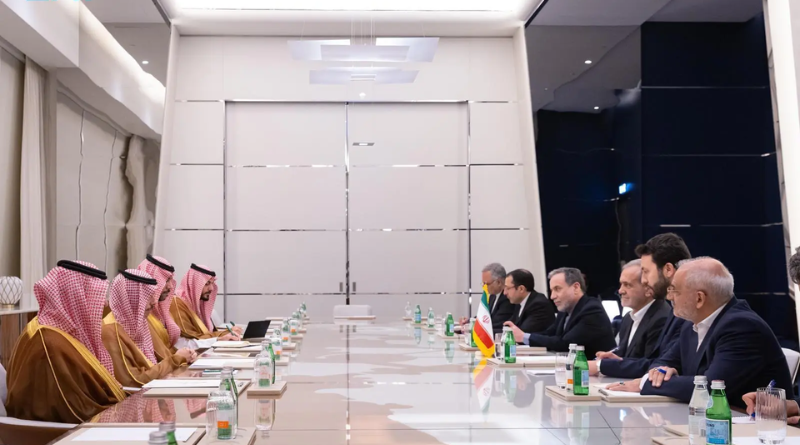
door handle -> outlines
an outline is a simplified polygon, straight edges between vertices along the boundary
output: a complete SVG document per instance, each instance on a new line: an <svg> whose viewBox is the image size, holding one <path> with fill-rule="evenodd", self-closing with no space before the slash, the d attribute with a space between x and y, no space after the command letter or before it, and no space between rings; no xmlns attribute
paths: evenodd
<svg viewBox="0 0 800 445"><path fill-rule="evenodd" d="M344 284L345 283L341 282L339 284L339 291L341 294L344 290Z"/></svg>
<svg viewBox="0 0 800 445"><path fill-rule="evenodd" d="M353 292L356 293L357 291L357 283L355 282L353 282Z"/></svg>

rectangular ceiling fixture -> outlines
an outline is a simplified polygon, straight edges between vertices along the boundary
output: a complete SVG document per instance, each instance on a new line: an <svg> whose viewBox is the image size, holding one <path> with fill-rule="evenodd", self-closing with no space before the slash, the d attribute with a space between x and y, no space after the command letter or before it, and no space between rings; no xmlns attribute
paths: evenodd
<svg viewBox="0 0 800 445"><path fill-rule="evenodd" d="M522 0L374 0L176 0L181 9L220 9L267 10L322 11L488 11L514 11L519 8Z"/></svg>
<svg viewBox="0 0 800 445"><path fill-rule="evenodd" d="M375 143L373 142L357 142L353 143L353 146L366 147L371 147L375 145Z"/></svg>
<svg viewBox="0 0 800 445"><path fill-rule="evenodd" d="M309 81L311 84L326 85L336 85L347 84L351 82L373 82L376 84L402 84L413 83L416 79L419 70L404 70L399 68L385 67L331 67L325 69L315 70L311 70L309 74Z"/></svg>
<svg viewBox="0 0 800 445"><path fill-rule="evenodd" d="M293 59L305 61L355 62L382 62L389 63L412 62L432 62L438 48L439 38L376 38L373 44L355 43L348 39L308 40L291 40L287 42Z"/></svg>

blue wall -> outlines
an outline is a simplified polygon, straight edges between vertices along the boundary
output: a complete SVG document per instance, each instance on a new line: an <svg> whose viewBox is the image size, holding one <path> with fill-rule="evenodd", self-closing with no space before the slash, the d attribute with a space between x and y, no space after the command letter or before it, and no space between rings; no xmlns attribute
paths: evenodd
<svg viewBox="0 0 800 445"><path fill-rule="evenodd" d="M568 265L579 267L589 275L593 294L613 290L618 276L617 260L634 259L633 247L657 234L672 230L685 238L694 256L715 256L729 267L735 278L737 295L747 300L787 345L797 343L794 303L788 296L767 59L763 16L744 23L645 23L642 27L642 90L618 92L620 105L601 114L538 112L537 148L547 269ZM634 191L616 202L618 184L625 182L635 183ZM689 225L681 228L667 228L663 225Z"/></svg>

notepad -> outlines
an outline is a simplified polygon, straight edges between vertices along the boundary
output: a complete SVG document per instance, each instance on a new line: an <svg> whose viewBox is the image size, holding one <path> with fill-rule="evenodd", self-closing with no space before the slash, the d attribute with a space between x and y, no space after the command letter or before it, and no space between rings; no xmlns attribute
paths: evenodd
<svg viewBox="0 0 800 445"><path fill-rule="evenodd" d="M167 379L163 380L154 380L144 385L143 388L216 388L220 386L220 380L183 379Z"/></svg>
<svg viewBox="0 0 800 445"><path fill-rule="evenodd" d="M755 420L753 417L747 416L733 416L732 419L732 423L735 424L755 424Z"/></svg>
<svg viewBox="0 0 800 445"><path fill-rule="evenodd" d="M201 358L194 362L189 368L192 369L221 368L225 366L230 366L237 369L252 369L254 366L254 359L209 359Z"/></svg>
<svg viewBox="0 0 800 445"><path fill-rule="evenodd" d="M733 437L733 445L762 445L758 437ZM800 445L800 437L786 437L783 443L785 445Z"/></svg>
<svg viewBox="0 0 800 445"><path fill-rule="evenodd" d="M213 353L221 353L232 352L236 353L251 352L261 352L261 345L252 345L250 346L237 348L221 347L216 347L213 349Z"/></svg>
<svg viewBox="0 0 800 445"><path fill-rule="evenodd" d="M160 430L156 428L141 427L137 428L110 427L106 428L100 427L95 428L86 428L84 432L72 438L72 441L93 442L120 442L141 441L148 442L150 433ZM177 428L175 432L176 440L180 442L186 442L195 432L197 428Z"/></svg>
<svg viewBox="0 0 800 445"><path fill-rule="evenodd" d="M250 356L250 352L219 352L218 353L216 349L215 352L207 352L202 355L203 358L216 359L241 358L246 358Z"/></svg>
<svg viewBox="0 0 800 445"><path fill-rule="evenodd" d="M251 346L251 343L247 341L216 341L212 346L212 348L242 348L246 347Z"/></svg>

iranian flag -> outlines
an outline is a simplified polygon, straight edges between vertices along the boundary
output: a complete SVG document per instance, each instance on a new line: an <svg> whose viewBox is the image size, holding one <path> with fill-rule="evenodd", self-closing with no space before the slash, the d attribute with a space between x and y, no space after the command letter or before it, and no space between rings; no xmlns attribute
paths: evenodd
<svg viewBox="0 0 800 445"><path fill-rule="evenodd" d="M484 284L483 292L477 314L476 320L473 331L473 340L485 357L492 357L494 353L493 330L490 312L488 304L489 300L488 288Z"/></svg>

